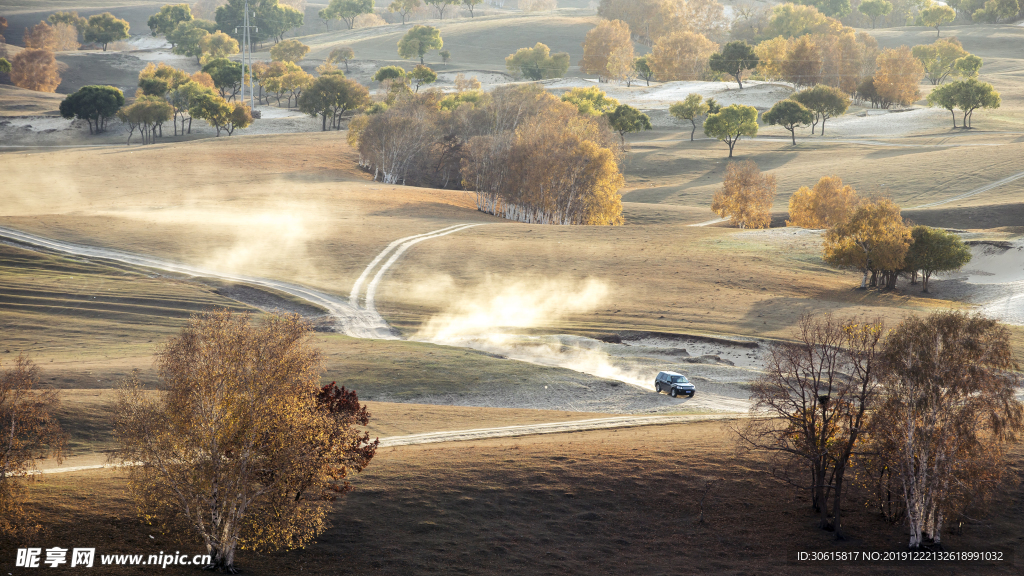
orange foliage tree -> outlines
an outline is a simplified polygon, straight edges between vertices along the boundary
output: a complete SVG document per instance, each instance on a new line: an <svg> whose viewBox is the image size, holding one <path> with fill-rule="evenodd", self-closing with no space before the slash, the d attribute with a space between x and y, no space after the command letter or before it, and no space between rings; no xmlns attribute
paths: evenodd
<svg viewBox="0 0 1024 576"><path fill-rule="evenodd" d="M767 228L771 221L770 211L776 192L776 176L770 173L764 174L752 160L738 162L730 162L726 170L722 187L713 197L712 210L720 216L729 218L733 224L742 228Z"/></svg>
<svg viewBox="0 0 1024 576"><path fill-rule="evenodd" d="M11 81L19 87L42 92L54 92L61 81L58 71L57 63L52 52L48 50L36 49L27 49L18 53L12 60Z"/></svg>
<svg viewBox="0 0 1024 576"><path fill-rule="evenodd" d="M684 30L659 40L654 46L650 60L650 65L654 72L655 77L662 81L689 80L701 80L706 78L708 71L708 63L711 55L717 52L718 45L699 33Z"/></svg>
<svg viewBox="0 0 1024 576"><path fill-rule="evenodd" d="M621 20L612 21L604 21L587 33L583 46L584 54L579 64L581 71L590 74L597 74L603 78L615 77L619 71L609 70L609 59L613 52L627 47L632 55L632 44L629 26ZM629 62L632 64L632 57Z"/></svg>
<svg viewBox="0 0 1024 576"><path fill-rule="evenodd" d="M844 185L840 177L835 175L822 177L811 189L803 185L792 196L789 203L790 220L786 222L787 226L794 226L813 229L830 228L843 222L850 216L858 201L856 191L849 185Z"/></svg>
<svg viewBox="0 0 1024 576"><path fill-rule="evenodd" d="M906 106L911 104L920 98L919 84L925 75L925 69L919 60L913 56L911 49L905 45L895 49L885 49L877 57L877 71L873 78L874 87L879 96L897 104Z"/></svg>

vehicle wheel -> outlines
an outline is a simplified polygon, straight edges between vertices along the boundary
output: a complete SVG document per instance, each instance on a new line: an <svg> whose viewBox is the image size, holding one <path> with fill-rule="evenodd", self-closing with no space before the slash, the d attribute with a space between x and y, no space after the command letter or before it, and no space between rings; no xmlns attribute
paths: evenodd
<svg viewBox="0 0 1024 576"><path fill-rule="evenodd" d="M672 388L670 392L671 397L675 398L676 396L677 398L677 390L674 388Z"/></svg>
<svg viewBox="0 0 1024 576"><path fill-rule="evenodd" d="M661 387L660 383L656 382L655 386L656 392L660 394L661 392Z"/></svg>

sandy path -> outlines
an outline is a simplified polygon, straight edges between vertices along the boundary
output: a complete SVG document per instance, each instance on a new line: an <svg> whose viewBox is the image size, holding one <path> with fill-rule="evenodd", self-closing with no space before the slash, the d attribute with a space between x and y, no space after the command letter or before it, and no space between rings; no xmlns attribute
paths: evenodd
<svg viewBox="0 0 1024 576"><path fill-rule="evenodd" d="M572 421L462 430L444 431L380 438L380 448L435 443L466 441L547 434L564 433L657 425L663 425L718 420L730 420L745 416L740 414L708 414L704 415L636 416L624 416ZM115 467L119 464L105 464L52 468L35 472L41 474L54 474Z"/></svg>

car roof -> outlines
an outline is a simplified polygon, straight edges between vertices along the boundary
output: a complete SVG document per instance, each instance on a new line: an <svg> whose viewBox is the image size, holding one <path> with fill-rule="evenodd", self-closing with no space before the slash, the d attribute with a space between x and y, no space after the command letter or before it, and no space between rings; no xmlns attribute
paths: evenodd
<svg viewBox="0 0 1024 576"><path fill-rule="evenodd" d="M677 372L671 371L662 371L661 373L666 375L670 375L683 376L683 374Z"/></svg>

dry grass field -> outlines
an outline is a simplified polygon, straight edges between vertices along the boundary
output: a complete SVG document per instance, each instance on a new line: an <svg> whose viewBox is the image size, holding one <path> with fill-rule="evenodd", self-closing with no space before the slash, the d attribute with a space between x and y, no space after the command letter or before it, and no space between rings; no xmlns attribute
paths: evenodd
<svg viewBox="0 0 1024 576"><path fill-rule="evenodd" d="M726 423L667 426L383 449L331 517L333 526L305 551L268 554L238 553L238 566L247 574L399 575L414 574L784 574L790 575L867 574L1019 574L1024 542L1019 530L1021 487L1002 490L985 521L966 525L962 536L943 535L947 550L1000 550L1016 560L995 564L823 563L797 562L797 551L902 551L905 538L902 527L886 525L868 503L869 494L854 488L845 514L849 539L837 543L830 534L816 529L816 518L800 492L770 476L761 457L737 452ZM121 472L109 470L50 475L32 486L32 505L39 511L44 530L33 546L95 546L98 553L147 554L180 551L191 555L201 551L195 544L179 542L139 523L124 492L125 478ZM151 573L154 569L105 567L104 574ZM160 573L191 574L194 568L168 567ZM700 523L698 503L710 481L704 503L704 521ZM1024 464L1020 449L1013 456L1015 470ZM14 549L0 548L0 557L11 558ZM6 567L13 574L35 573Z"/></svg>
<svg viewBox="0 0 1024 576"><path fill-rule="evenodd" d="M606 338L613 334L695 341L675 359L637 351L636 365L690 368L700 389L743 396L765 343L790 337L802 314L882 317L891 326L907 315L946 309L974 310L988 293L960 277L939 277L928 295L902 281L895 292L859 291L859 274L827 267L821 260L821 233L784 227L789 198L798 188L835 173L862 193L891 195L913 222L961 230L970 241L1017 242L1024 233L1024 178L970 196L971 192L1024 170L1024 58L1024 26L953 26L942 29L984 60L981 77L1002 92L1002 108L976 112L973 131L951 129L948 116L927 110L873 115L859 105L829 123L827 137L798 133L795 147L782 129L763 127L760 137L739 142L735 157L752 160L779 178L771 230L695 225L715 218L709 207L727 164L727 147L668 119L661 102L651 105L657 128L627 137L622 227L560 227L513 223L478 212L472 193L379 184L359 169L344 133L241 131L230 137L165 137L156 145L124 147L121 127L96 138L53 117L62 97L0 85L0 226L63 241L130 252L221 272L288 281L345 299L366 266L394 240L465 223L475 227L413 245L383 277L376 293L376 308L401 339L372 341L320 330L313 337L326 362L323 380L356 389L374 415L368 431L378 436L573 420L631 412L702 413L703 408L577 370L510 359L506 351L438 344L437 329L499 334ZM1023 552L1021 486L1004 487L986 517L945 538L949 550L1006 550L1017 565L812 564L795 562L796 551L903 550L905 527L884 525L857 487L845 509L851 539L838 543L819 529L801 493L767 474L764 456L740 452L727 423L700 423L382 449L333 515L334 526L306 551L239 555L240 568L253 574L627 574L1019 574ZM38 363L44 383L62 389L61 422L70 433L71 466L103 463L112 449L115 385L135 369L150 388L160 387L153 357L193 312L220 306L251 313L298 312L324 330L323 309L274 290L0 244L0 364L24 353ZM125 474L108 469L43 476L29 491L44 530L32 546L92 546L105 552L144 553L195 549L140 524L125 495ZM598 20L586 2L573 0L552 13L503 12L437 22L453 60L445 69L434 52L426 60L439 71L478 74L489 82L505 81L504 56L539 41L571 54L570 78L551 90L585 82L577 67L585 34ZM409 25L323 32L309 3L306 26L294 33L313 49L303 64L310 72L335 46L351 45L357 54L350 76L365 83L378 66L401 63L394 46ZM59 54L68 69L59 93L97 82L131 88L140 69L163 53L152 51ZM149 34L144 22L161 4L99 0L85 8L66 0L13 0L1 9L18 31L57 9L78 9L83 16L107 10L130 20L134 34ZM935 30L917 27L873 30L882 47L931 43ZM657 84L613 89L627 103L655 102ZM0 542L0 568L15 575L12 549L27 543ZM1024 362L1024 326L1010 326L1017 358ZM1011 453L1014 472L1024 465L1020 444ZM705 522L698 522L698 503L706 485ZM552 355L579 352L563 340ZM742 360L728 355L730 342L741 344ZM136 574L150 571L124 568L103 573ZM172 61L193 71L194 58Z"/></svg>

